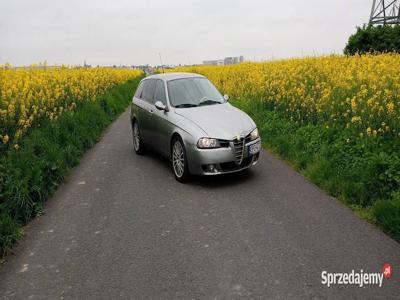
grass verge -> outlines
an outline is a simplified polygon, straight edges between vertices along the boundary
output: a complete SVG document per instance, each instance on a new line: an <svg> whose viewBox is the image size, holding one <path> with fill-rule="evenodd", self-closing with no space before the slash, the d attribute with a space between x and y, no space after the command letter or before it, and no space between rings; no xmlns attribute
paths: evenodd
<svg viewBox="0 0 400 300"><path fill-rule="evenodd" d="M231 103L245 111L254 119L258 126L264 146L285 160L291 163L293 167L319 186L345 203L364 219L376 224L397 241L400 241L400 141L394 139L389 141L379 137L369 137L359 138L350 130L343 128L330 128L323 125L309 125L300 124L282 117L279 113L273 111L260 101L255 99L241 100L236 99Z"/></svg>
<svg viewBox="0 0 400 300"><path fill-rule="evenodd" d="M113 88L107 94L100 96L94 101L83 102L73 111L64 113L55 121L49 121L34 129L22 139L19 150L10 149L0 157L0 261L4 258L22 235L21 227L41 211L44 202L54 191L67 174L70 168L78 164L80 158L86 150L93 146L99 139L104 128L112 122L120 113L124 111L130 102L134 91L141 78L138 78Z"/></svg>

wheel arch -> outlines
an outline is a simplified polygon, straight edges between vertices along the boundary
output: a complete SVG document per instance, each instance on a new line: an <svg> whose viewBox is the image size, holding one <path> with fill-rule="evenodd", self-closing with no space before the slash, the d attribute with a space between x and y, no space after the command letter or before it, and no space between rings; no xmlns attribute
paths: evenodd
<svg viewBox="0 0 400 300"><path fill-rule="evenodd" d="M185 146L185 143L182 138L181 134L179 134L176 130L171 136L169 146L169 156L171 156L172 148L172 144L175 138L180 138L183 142Z"/></svg>
<svg viewBox="0 0 400 300"><path fill-rule="evenodd" d="M180 128L176 128L172 133L170 138L169 145L169 157L171 156L172 144L173 140L177 137L179 137L183 143L184 146L187 154L187 150L190 145L189 144L191 143L190 138L191 140L191 135L187 132L184 130Z"/></svg>

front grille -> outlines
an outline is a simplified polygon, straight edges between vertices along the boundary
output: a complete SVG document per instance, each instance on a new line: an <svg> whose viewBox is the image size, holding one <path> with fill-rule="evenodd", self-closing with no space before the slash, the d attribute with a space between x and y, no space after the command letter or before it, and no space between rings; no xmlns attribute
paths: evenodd
<svg viewBox="0 0 400 300"><path fill-rule="evenodd" d="M249 133L248 135L239 139L235 139L230 142L230 144L235 156L235 162L238 166L239 165L242 163L245 153L245 144L251 141L251 137Z"/></svg>
<svg viewBox="0 0 400 300"><path fill-rule="evenodd" d="M236 140L232 141L232 144L235 157L235 161L237 165L240 165L242 162L244 154L244 150L245 140L243 139L239 139L241 140Z"/></svg>

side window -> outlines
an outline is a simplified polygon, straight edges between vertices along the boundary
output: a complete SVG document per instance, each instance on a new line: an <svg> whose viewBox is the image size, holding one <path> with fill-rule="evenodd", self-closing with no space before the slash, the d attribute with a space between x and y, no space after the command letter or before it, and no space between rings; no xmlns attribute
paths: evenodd
<svg viewBox="0 0 400 300"><path fill-rule="evenodd" d="M137 98L141 98L142 90L143 92L143 87L145 82L143 80L138 87L135 93L135 97Z"/></svg>
<svg viewBox="0 0 400 300"><path fill-rule="evenodd" d="M160 101L165 105L167 105L166 95L165 90L165 86L163 81L161 80L157 80L156 83L155 93L154 98L154 102L159 101Z"/></svg>
<svg viewBox="0 0 400 300"><path fill-rule="evenodd" d="M145 84L144 85L141 99L145 100L150 103L153 103L154 94L156 81L153 79L149 79L144 81Z"/></svg>

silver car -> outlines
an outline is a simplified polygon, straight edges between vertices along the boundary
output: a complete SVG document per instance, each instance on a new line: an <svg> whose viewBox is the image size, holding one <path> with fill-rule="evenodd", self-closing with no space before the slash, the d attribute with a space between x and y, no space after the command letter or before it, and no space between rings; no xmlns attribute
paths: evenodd
<svg viewBox="0 0 400 300"><path fill-rule="evenodd" d="M228 95L222 96L216 88L208 79L201 75L190 73L169 73L149 76L141 81L134 95L131 107L131 121L134 151L138 154L144 154L148 145L163 155L170 158L175 178L181 182L186 182L191 174L202 175L215 175L240 171L256 164L258 160L261 147L261 140L255 123L247 114L228 103Z"/></svg>

